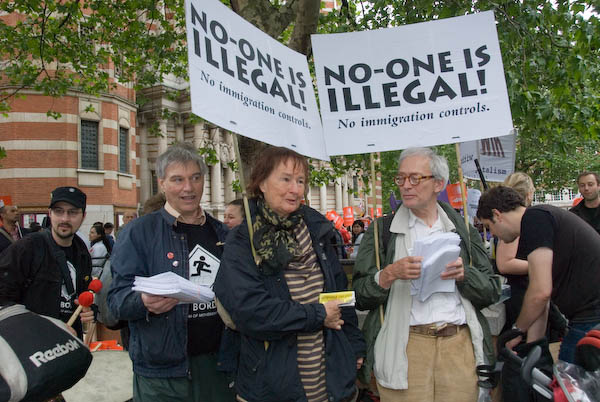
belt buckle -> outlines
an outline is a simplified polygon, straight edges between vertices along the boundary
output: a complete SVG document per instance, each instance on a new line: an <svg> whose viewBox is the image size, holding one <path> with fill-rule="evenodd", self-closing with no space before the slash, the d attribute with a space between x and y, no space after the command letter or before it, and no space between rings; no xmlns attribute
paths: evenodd
<svg viewBox="0 0 600 402"><path fill-rule="evenodd" d="M448 324L446 323L442 323L444 324L438 326L434 326L430 327L433 329L433 333L436 337L439 334L448 327Z"/></svg>

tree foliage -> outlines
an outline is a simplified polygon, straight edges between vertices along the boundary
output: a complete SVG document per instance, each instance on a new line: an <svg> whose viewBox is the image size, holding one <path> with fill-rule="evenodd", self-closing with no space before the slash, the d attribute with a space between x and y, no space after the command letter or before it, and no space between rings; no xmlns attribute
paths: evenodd
<svg viewBox="0 0 600 402"><path fill-rule="evenodd" d="M461 15L478 11L493 10L495 15L514 125L519 131L516 168L531 174L537 185L551 189L571 186L576 172L584 169L595 170L599 169L600 97L600 23L595 13L597 9L595 3L582 1L510 1L499 3L487 0L473 1L417 1L373 0L353 3L334 14L322 17L321 32L339 32L381 28ZM440 147L453 167L457 166L454 147ZM594 12L584 19L583 11ZM451 168L455 180L457 171Z"/></svg>
<svg viewBox="0 0 600 402"><path fill-rule="evenodd" d="M463 0L380 0L342 1L342 7L327 14L319 14L321 3L317 0L221 0L236 12L265 32L311 58L310 34L355 31L388 27L456 16L491 9L495 13L514 125L519 130L517 169L530 173L539 187L555 188L570 184L577 170L599 168L597 154L600 129L600 73L599 69L600 23L594 13L584 18L583 11L596 12L596 2L576 0L509 0L504 2ZM51 96L63 96L70 88L94 95L111 91L116 82L106 69L112 62L120 68L120 82L130 82L138 89L158 84L167 73L186 79L187 69L183 0L44 0L40 1L10 0L0 3L0 56L1 63L0 112L9 110L11 98L23 88L31 88ZM368 170L368 155L335 158L326 173L313 174L316 182L330 181L351 169ZM385 199L395 168L389 166L394 156L381 155ZM251 160L263 145L244 140L241 145L243 161ZM456 167L453 147L439 147Z"/></svg>
<svg viewBox="0 0 600 402"><path fill-rule="evenodd" d="M160 82L168 72L185 78L187 67L187 46L185 40L185 19L181 0L125 0L109 1L97 0L37 1L15 0L0 2L0 15L6 13L0 20L0 53L3 91L0 95L0 111L8 111L10 98L24 88L31 88L46 95L58 97L72 89L93 95L110 92L116 85L115 77L106 70L113 64L117 66L120 82L132 83L137 90Z"/></svg>

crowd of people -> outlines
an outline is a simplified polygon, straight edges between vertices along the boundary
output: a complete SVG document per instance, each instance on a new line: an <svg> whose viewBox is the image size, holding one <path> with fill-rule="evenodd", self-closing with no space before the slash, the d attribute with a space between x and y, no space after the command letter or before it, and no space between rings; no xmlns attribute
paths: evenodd
<svg viewBox="0 0 600 402"><path fill-rule="evenodd" d="M86 195L77 187L59 187L52 192L49 208L50 228L27 235L17 227L17 208L0 207L0 305L19 302L32 311L66 321L75 309L75 299L94 276L101 276L109 260L111 280L106 302L111 314L129 329L128 348L133 365L133 401L486 401L490 379L481 367L493 367L496 360L490 328L481 310L500 301L502 277L512 286L512 297L506 303L507 327L521 334L506 346L522 355L534 344L543 346L549 361L548 330L553 325L553 310L562 320L560 359L573 363L576 342L600 320L600 207L598 175L585 171L576 179L584 200L570 212L547 205L532 206L534 182L524 173L516 173L481 196L477 217L495 237L490 255L477 231L450 205L437 200L450 178L447 161L427 147L403 150L395 180L403 201L395 212L378 219L377 229L358 219L351 226L350 258L355 259L352 280L356 306L345 306L339 301L321 302L321 294L346 290L349 282L340 262L340 235L328 219L302 202L307 193L309 172L307 159L293 151L273 146L255 160L248 187L248 209L240 199L227 204L223 223L201 208L207 166L194 147L182 142L171 146L157 158L156 169L160 193L148 201L140 218L129 212L113 237L114 224L94 222L86 240L76 235L86 216ZM449 285L423 299L416 294L413 283L423 275L424 256L412 253L416 241L454 232L460 239L458 257L443 267L440 279ZM214 290L215 299L202 303L180 303L179 299L132 290L136 275L148 277L169 271ZM529 401L532 393L509 365L502 375L503 388L511 393L504 400ZM71 331L81 337L82 323L94 321L94 312L85 308ZM356 309L368 312L360 329Z"/></svg>

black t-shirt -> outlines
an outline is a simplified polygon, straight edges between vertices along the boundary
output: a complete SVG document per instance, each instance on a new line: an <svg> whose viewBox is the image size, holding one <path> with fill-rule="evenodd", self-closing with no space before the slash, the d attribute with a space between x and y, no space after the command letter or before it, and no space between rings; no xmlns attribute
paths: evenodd
<svg viewBox="0 0 600 402"><path fill-rule="evenodd" d="M600 233L600 207L590 208L586 207L584 201L582 201L570 211L574 213L580 217L593 227L596 231L596 232Z"/></svg>
<svg viewBox="0 0 600 402"><path fill-rule="evenodd" d="M217 244L218 238L213 228L208 222L203 225L192 225L178 222L176 231L186 235L189 254L189 280L195 283L207 286L211 289L218 271L223 247ZM219 345L224 325L217 312L215 300L205 303L194 303L190 305L188 320L188 353L193 356L218 351Z"/></svg>
<svg viewBox="0 0 600 402"><path fill-rule="evenodd" d="M75 253L74 246L72 245L68 247L59 247L65 254L70 277L71 278L64 278L60 266L56 267L61 271L61 283L60 308L61 320L67 322L70 317L76 308L74 301L77 296L75 293L70 294L65 283L66 280L70 280L74 291L76 290L76 268L74 264L75 258Z"/></svg>
<svg viewBox="0 0 600 402"><path fill-rule="evenodd" d="M524 215L521 224L521 231L517 254L517 258L526 259L529 254L538 248L544 247L554 249L554 233L556 222L552 215L547 211L539 209L529 208Z"/></svg>
<svg viewBox="0 0 600 402"><path fill-rule="evenodd" d="M600 236L591 227L569 211L546 205L539 205L527 209L522 218L519 244L516 258L526 259L530 253L541 247L547 247L553 251L552 272L552 299L566 317L574 321L590 321L600 319Z"/></svg>

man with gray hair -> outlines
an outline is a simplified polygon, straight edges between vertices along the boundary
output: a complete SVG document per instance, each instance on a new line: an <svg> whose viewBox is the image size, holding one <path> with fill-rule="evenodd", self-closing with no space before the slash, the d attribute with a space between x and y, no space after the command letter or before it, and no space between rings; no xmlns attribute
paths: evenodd
<svg viewBox="0 0 600 402"><path fill-rule="evenodd" d="M108 305L117 319L127 320L131 333L129 349L134 371L133 393L135 401L234 401L234 396L230 390L224 373L217 371L217 357L224 325L217 313L214 300L206 303L179 304L177 299L132 291L135 276L150 277L167 271L171 271L198 284L212 286L218 270L227 228L200 207L207 167L195 148L189 144L175 144L157 158L156 167L159 187L165 195L166 203L160 210L147 214L128 223L120 234L111 258L112 262L113 281L108 296Z"/></svg>
<svg viewBox="0 0 600 402"><path fill-rule="evenodd" d="M476 366L493 363L494 356L488 324L479 310L499 300L500 284L493 272L481 239L475 228L466 226L463 217L447 204L436 200L448 181L449 171L446 160L428 148L412 148L402 152L395 181L402 197L402 204L393 215L378 219L378 239L381 270L376 267L374 240L374 225L370 225L363 239L354 267L353 284L358 310L370 310L363 327L368 346L367 358L358 378L368 384L373 369L381 401L477 401L479 392ZM440 279L455 281L451 291L434 293L423 300L411 292L412 281L421 277L423 256L411 253L415 240L445 232L456 232L460 237L460 257L443 268Z"/></svg>

